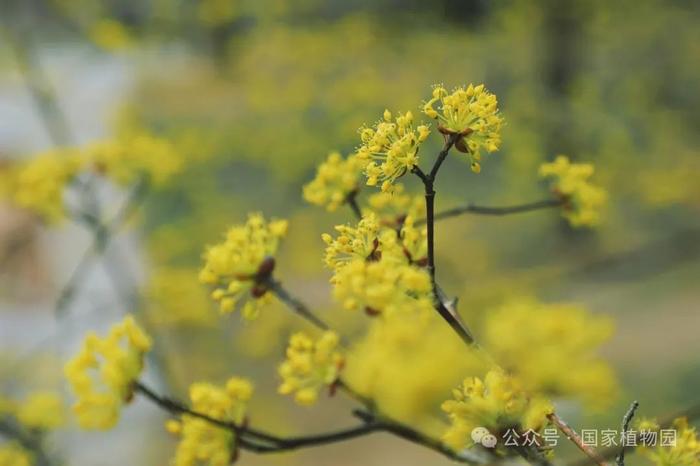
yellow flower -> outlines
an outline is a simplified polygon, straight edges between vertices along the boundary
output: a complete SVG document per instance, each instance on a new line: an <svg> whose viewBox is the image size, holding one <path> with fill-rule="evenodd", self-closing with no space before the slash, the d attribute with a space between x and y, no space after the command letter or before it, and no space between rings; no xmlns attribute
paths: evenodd
<svg viewBox="0 0 700 466"><path fill-rule="evenodd" d="M374 213L370 212L359 221L356 227L345 225L338 225L334 228L339 234L335 239L329 234L323 234L322 239L327 245L324 258L325 264L337 273L344 265L356 259L371 261L381 260L399 265L410 264L424 265L427 252L426 228L415 227L413 216L403 218L401 228L397 230L381 226L377 217Z"/></svg>
<svg viewBox="0 0 700 466"><path fill-rule="evenodd" d="M170 420L166 422L166 428L170 433L181 437L172 463L175 466L229 466L236 450L235 445L235 436L232 430L216 426L207 421L184 413L179 420ZM191 385L189 392L191 403L191 408L195 411L216 419L233 423L240 425L244 423L248 403L252 396L253 386L247 379L232 377L227 382L224 388L207 383L196 383Z"/></svg>
<svg viewBox="0 0 700 466"><path fill-rule="evenodd" d="M470 84L466 87L458 87L450 93L441 85L434 86L431 99L424 104L423 111L428 117L438 120L438 128L444 134L460 135L454 146L462 152L469 154L472 170L476 173L480 172L481 149L485 149L489 153L497 151L501 142L500 132L503 120L498 110L497 97L486 90L483 84L475 86Z"/></svg>
<svg viewBox="0 0 700 466"><path fill-rule="evenodd" d="M138 132L117 138L93 143L85 147L64 148L47 151L39 154L29 161L9 170L1 176L0 194L18 206L36 213L46 222L55 223L65 218L66 212L63 199L67 187L82 170L95 169L119 184L131 184L140 176L145 176L155 185L161 185L183 168L183 158L169 142L143 132Z"/></svg>
<svg viewBox="0 0 700 466"><path fill-rule="evenodd" d="M338 350L339 339L337 333L330 331L325 331L318 340L314 340L302 332L297 333L291 336L286 353L286 360L278 367L278 372L283 381L278 390L281 395L294 394L295 401L301 405L311 405L317 400L319 391L325 387L331 387L337 380L344 363L344 358Z"/></svg>
<svg viewBox="0 0 700 466"><path fill-rule="evenodd" d="M68 185L83 166L83 158L78 151L70 149L61 149L48 151L37 156L13 170L5 181L10 185L6 188L11 200L19 207L27 209L37 214L48 223L55 223L64 219L66 213L63 200L65 190Z"/></svg>
<svg viewBox="0 0 700 466"><path fill-rule="evenodd" d="M421 227L416 227L414 217L410 215L406 217L401 229L400 234L401 244L405 253L411 262L420 265L425 265L427 258L427 229L425 226Z"/></svg>
<svg viewBox="0 0 700 466"><path fill-rule="evenodd" d="M335 211L340 206L345 203L349 196L358 189L359 181L362 169L362 165L356 156L351 156L344 160L338 152L332 152L318 168L314 179L303 187L303 196L306 201L314 205L323 206L329 211Z"/></svg>
<svg viewBox="0 0 700 466"><path fill-rule="evenodd" d="M423 195L411 195L405 192L404 186L400 183L395 183L391 192L376 192L372 194L367 198L368 208L364 210L365 215L373 213L378 217L381 224L393 227L397 227L401 225L407 216L411 216L415 218L423 218L425 215L425 201Z"/></svg>
<svg viewBox="0 0 700 466"><path fill-rule="evenodd" d="M208 248L204 254L205 264L201 270L199 276L201 282L214 287L212 298L218 302L222 312L227 313L233 311L241 305L244 318L252 319L256 317L261 306L270 301L271 297L263 282L271 274L274 267L273 257L277 250L280 238L286 236L287 220L275 220L266 222L262 214L249 214L247 224L231 227L228 231L223 242Z"/></svg>
<svg viewBox="0 0 700 466"><path fill-rule="evenodd" d="M600 211L607 199L607 195L604 189L591 184L589 180L594 173L594 167L590 164L583 164L571 163L565 155L558 155L554 162L542 164L539 170L540 177L553 179L550 184L552 191L564 201L563 208L563 215L573 227L586 226L594 226L600 223Z"/></svg>
<svg viewBox="0 0 700 466"><path fill-rule="evenodd" d="M94 334L88 334L79 353L65 365L65 374L78 399L73 408L81 428L107 430L114 426L118 420L120 407L131 399L132 393L132 385L137 379L143 368L143 355L151 348L151 340L129 314L121 323L113 326L105 338L100 338Z"/></svg>
<svg viewBox="0 0 700 466"><path fill-rule="evenodd" d="M506 369L516 374L529 391L541 392L551 397L575 397L594 407L613 401L618 388L613 369L596 353L601 345L611 337L614 327L607 316L590 314L585 309L569 304L542 304L530 298L521 298L506 303L495 311L487 313L483 331L483 344L492 356Z"/></svg>
<svg viewBox="0 0 700 466"><path fill-rule="evenodd" d="M333 279L333 296L338 301L348 310L360 310L372 315L402 311L414 306L417 301L423 302L430 307L431 283L430 277L425 270L385 258L379 261L367 261L359 259L353 260L337 271Z"/></svg>
<svg viewBox="0 0 700 466"><path fill-rule="evenodd" d="M64 421L64 416L62 400L57 393L49 391L38 391L32 393L17 407L16 416L21 424L31 429L49 430L54 429L62 425Z"/></svg>
<svg viewBox="0 0 700 466"><path fill-rule="evenodd" d="M371 213L359 221L356 227L352 227L347 225L338 225L334 228L339 234L335 239L329 234L323 234L322 237L327 246L325 252L325 264L336 271L353 259L362 259L364 260L376 258L378 253L380 244L379 239L380 226L377 217Z"/></svg>
<svg viewBox="0 0 700 466"><path fill-rule="evenodd" d="M91 160L98 170L117 183L123 185L127 185L132 183L142 176L146 176L149 182L156 186L161 186L182 170L184 163L184 158L168 140L153 135L146 132L133 130L122 135L117 138L96 142L84 148L87 157Z"/></svg>
<svg viewBox="0 0 700 466"><path fill-rule="evenodd" d="M374 186L381 182L381 189L385 192L390 191L395 181L418 164L418 153L419 145L429 136L429 130L427 126L421 124L417 129L413 129L413 116L411 112L400 114L393 122L391 113L386 109L383 119L372 128L360 128L361 144L357 151L357 157L365 166L365 173L367 177L367 185Z"/></svg>
<svg viewBox="0 0 700 466"><path fill-rule="evenodd" d="M383 314L381 318L369 319L367 333L354 339L352 346L348 349L346 366L343 370L343 380L365 397L373 399L385 414L436 435L442 433L445 424L436 421L435 406L444 400L445 395L468 374L480 373L485 369L476 352L465 347L463 342L438 314L429 302L414 300L405 304L400 313Z"/></svg>
<svg viewBox="0 0 700 466"><path fill-rule="evenodd" d="M547 400L541 397L532 397L525 392L518 380L499 369L493 369L488 372L483 380L477 377L472 377L465 380L460 388L453 391L453 399L444 402L441 407L448 415L451 421L451 425L444 434L443 439L447 445L458 450L473 444L471 433L474 428L483 427L495 435L511 428L520 434L528 430L539 431L547 424L547 415L553 412L553 408Z"/></svg>
<svg viewBox="0 0 700 466"><path fill-rule="evenodd" d="M673 424L671 429L666 429L667 432L672 432L676 439L671 439L671 445L665 446L661 446L661 436L665 434L656 423L648 421L640 423L638 428L640 432L655 432L657 437L656 440L657 447L645 446L639 448L640 453L647 458L656 466L696 466L700 464L700 441L695 428L689 426L687 418L682 417L674 420Z"/></svg>
<svg viewBox="0 0 700 466"><path fill-rule="evenodd" d="M0 445L0 466L33 466L34 462L32 454L24 448L19 443L12 441L14 442L8 442Z"/></svg>

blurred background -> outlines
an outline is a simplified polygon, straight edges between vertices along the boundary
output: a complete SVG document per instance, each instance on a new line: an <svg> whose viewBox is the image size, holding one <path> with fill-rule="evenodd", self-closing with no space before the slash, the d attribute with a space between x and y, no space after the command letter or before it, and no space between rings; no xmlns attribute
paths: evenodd
<svg viewBox="0 0 700 466"><path fill-rule="evenodd" d="M497 95L506 122L501 151L488 156L478 177L457 157L447 158L438 186L438 210L471 202L496 206L543 199L548 191L536 176L539 164L559 154L596 164L596 181L607 189L611 198L600 228L574 231L552 210L502 218L461 216L437 224L437 260L441 285L460 300L460 313L478 331L481 318L509 298L533 295L546 302L576 302L615 321L616 332L602 351L618 375L620 388L598 407L561 402L560 409L573 425L616 427L631 399L640 400L642 416L665 414L697 402L700 379L700 215L700 3L693 1L629 0L616 1L354 0L3 0L0 4L0 165L9 166L57 145L79 145L117 134L124 127L140 127L173 141L185 159L184 170L166 185L147 193L135 218L112 240L103 255L88 255L84 276L57 319L56 302L92 241L89 232L69 222L50 227L10 205L0 205L0 389L15 396L36 387L64 390L61 365L73 353L87 328L103 331L126 312L135 312L158 342L146 377L165 392L184 397L189 384L198 380L223 381L232 373L254 379L257 393L250 412L256 424L283 433L309 433L352 424L348 402L340 397L303 410L276 394L275 370L289 333L301 327L298 320L274 306L251 323L234 314L220 317L196 279L204 246L219 241L227 226L244 221L249 210L291 220L279 259L279 276L301 297L349 333L361 325L331 302L320 234L352 219L349 210L329 214L302 201L301 188L330 150L350 154L358 143L357 127L376 121L385 108L418 113L434 82L451 86L482 82ZM164 414L138 400L113 432L84 433L70 425L50 437L50 452L68 465L165 465L176 443L162 428ZM379 433L353 442L265 458L244 454L243 464L448 464L446 458ZM395 404L434 409L463 374L439 364L424 384ZM106 215L116 212L128 192L106 185L97 192ZM417 351L405 355L404 364L428 367L433 355ZM436 153L441 141L434 137L422 154ZM418 408L405 418L428 423ZM417 180L405 180L408 190L421 192Z"/></svg>

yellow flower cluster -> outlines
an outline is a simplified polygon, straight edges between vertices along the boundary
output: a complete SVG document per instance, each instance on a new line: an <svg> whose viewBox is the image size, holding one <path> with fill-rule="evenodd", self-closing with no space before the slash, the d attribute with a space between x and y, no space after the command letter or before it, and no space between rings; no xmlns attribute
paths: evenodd
<svg viewBox="0 0 700 466"><path fill-rule="evenodd" d="M421 268L427 253L426 228L416 228L412 217L407 217L400 231L381 226L375 214L369 212L355 227L340 225L335 227L340 234L335 238L328 234L321 235L326 244L325 261L326 265L334 270L334 275L331 281L334 285L333 295L347 310L363 310L371 315L395 311L411 305L417 300L429 300L431 289L431 281L427 272Z"/></svg>
<svg viewBox="0 0 700 466"><path fill-rule="evenodd" d="M207 421L184 413L179 420L171 420L166 423L166 430L181 437L172 464L176 466L228 466L236 452L235 443L235 434L230 430L216 426ZM195 411L219 420L231 422L240 425L244 423L248 403L253 393L253 386L248 380L236 377L231 377L223 388L209 383L196 383L191 385L189 392L191 403L191 408Z"/></svg>
<svg viewBox="0 0 700 466"><path fill-rule="evenodd" d="M142 371L144 354L151 348L151 340L130 315L121 322L113 326L105 338L100 338L92 333L88 334L79 353L65 365L65 374L78 399L73 408L81 427L88 429L108 429L114 426L118 420L121 406L130 400L132 393L132 385Z"/></svg>
<svg viewBox="0 0 700 466"><path fill-rule="evenodd" d="M61 398L57 393L50 391L36 391L29 394L25 399L18 401L0 396L0 417L8 417L20 424L22 428L32 432L44 432L58 428L65 422ZM18 442L10 441L0 445L0 466L31 466L35 464L33 454Z"/></svg>
<svg viewBox="0 0 700 466"><path fill-rule="evenodd" d="M573 227L586 226L596 226L600 221L600 211L607 199L607 195L604 189L591 184L589 180L594 173L594 167L590 164L583 164L571 163L567 157L559 154L553 162L542 164L539 170L540 177L552 179L551 186L552 191L564 201L563 210L563 215Z"/></svg>
<svg viewBox="0 0 700 466"><path fill-rule="evenodd" d="M364 127L360 130L361 144L357 151L357 157L365 166L365 173L367 177L367 185L374 186L381 182L381 190L385 192L390 191L396 180L412 169L418 162L418 151L420 143L426 140L430 133L429 127L423 124L413 129L413 116L410 111L397 117L393 121L391 112L385 110L382 121L378 122L373 128Z"/></svg>
<svg viewBox="0 0 700 466"><path fill-rule="evenodd" d="M333 278L333 297L348 310L359 310L364 311L370 315L388 314L412 308L417 304L431 307L431 280L429 274L423 269L414 266L384 258L378 261L353 260L337 271Z"/></svg>
<svg viewBox="0 0 700 466"><path fill-rule="evenodd" d="M488 372L483 380L477 377L472 377L465 380L460 388L453 391L453 399L444 402L441 407L450 417L451 425L442 437L446 444L457 450L473 445L471 434L476 427L483 427L495 435L507 429L513 429L520 434L528 430L539 431L547 424L547 415L553 412L552 404L544 397L532 397L526 393L517 379L499 369L493 369Z"/></svg>
<svg viewBox="0 0 700 466"><path fill-rule="evenodd" d="M64 193L70 182L82 172L96 171L122 185L132 183L143 175L154 185L162 185L183 168L183 158L167 140L142 132L136 132L113 139L93 143L83 148L65 148L52 150L39 154L28 161L8 170L1 178L0 193L19 207L37 213L46 223L55 223L65 218Z"/></svg>
<svg viewBox="0 0 700 466"><path fill-rule="evenodd" d="M672 427L676 432L675 446L658 446L654 448L643 446L638 447L639 452L648 459L656 466L696 466L700 465L700 441L695 428L689 426L687 418L682 417L674 420ZM641 432L656 432L657 441L661 442L658 438L660 428L658 424L652 421L647 420L639 422L638 429Z"/></svg>
<svg viewBox="0 0 700 466"><path fill-rule="evenodd" d="M339 337L335 332L325 331L318 340L314 340L301 331L291 336L286 352L286 360L278 367L278 372L282 380L278 392L285 395L294 393L294 400L301 405L310 405L316 402L320 390L325 387L331 387L338 379L340 371L344 364L344 356L338 351Z"/></svg>
<svg viewBox="0 0 700 466"><path fill-rule="evenodd" d="M128 132L114 140L107 140L94 143L86 147L85 151L89 158L99 171L104 173L118 184L124 185L132 183L140 176L146 176L149 182L156 186L162 185L173 176L182 170L184 163L182 156L168 140L154 136L145 132Z"/></svg>
<svg viewBox="0 0 700 466"><path fill-rule="evenodd" d="M64 218L65 214L63 199L64 190L66 186L80 170L83 164L83 158L78 151L64 149L62 150L53 150L40 154L28 162L17 167L9 172L6 180L2 180L7 184L4 190L11 201L19 207L37 213L46 223L54 223Z"/></svg>
<svg viewBox="0 0 700 466"><path fill-rule="evenodd" d="M50 391L38 391L32 393L16 407L14 414L20 423L27 428L41 430L51 430L60 427L64 422L64 413L62 400L57 393Z"/></svg>
<svg viewBox="0 0 700 466"><path fill-rule="evenodd" d="M168 267L155 270L149 281L145 294L147 298L149 319L158 324L171 325L187 325L206 326L214 323L216 316L207 292L193 277L196 277L197 271L187 268Z"/></svg>
<svg viewBox="0 0 700 466"><path fill-rule="evenodd" d="M608 316L594 315L580 307L568 304L542 304L530 298L521 298L506 303L494 311L488 313L483 330L483 344L489 352L504 368L517 374L529 391L543 393L552 397L572 397L580 399L592 406L598 406L613 401L618 388L613 370L597 353L598 348L612 336L613 326Z"/></svg>
<svg viewBox="0 0 700 466"><path fill-rule="evenodd" d="M201 282L214 287L212 298L218 302L222 312L228 313L233 311L241 305L244 318L252 319L256 317L261 306L272 298L263 282L271 273L274 266L273 257L277 250L280 239L286 235L288 224L286 220L273 220L267 223L261 214L249 214L246 224L231 227L226 234L224 242L209 247L204 254L205 264L201 270L199 276Z"/></svg>
<svg viewBox="0 0 700 466"><path fill-rule="evenodd" d="M427 227L420 228L415 225L415 221L414 216L410 215L406 217L399 234L403 249L410 261L419 265L424 265L427 261Z"/></svg>
<svg viewBox="0 0 700 466"><path fill-rule="evenodd" d="M470 84L466 87L458 87L450 93L441 85L436 85L433 89L432 98L424 104L423 111L428 117L438 120L438 128L444 134L460 135L454 146L462 152L469 154L472 171L480 173L481 150L483 149L490 153L497 151L501 143L500 132L503 120L498 110L498 104L496 96L486 90L483 84L474 86Z"/></svg>
<svg viewBox="0 0 700 466"><path fill-rule="evenodd" d="M362 164L355 155L345 159L337 152L332 152L327 158L317 169L316 177L303 187L303 196L306 201L314 205L323 206L329 211L334 211L344 204L350 195L357 190L362 169Z"/></svg>
<svg viewBox="0 0 700 466"><path fill-rule="evenodd" d="M0 466L33 466L34 462L32 454L16 442L8 442L0 445Z"/></svg>
<svg viewBox="0 0 700 466"><path fill-rule="evenodd" d="M354 340L347 353L347 363L343 371L343 379L359 393L375 401L384 414L412 425L434 435L442 434L445 425L436 419L435 407L445 399L445 395L468 374L482 373L485 369L476 352L466 349L463 342L435 311L432 307L417 301L399 313L386 315L379 319L370 319L366 334Z"/></svg>
<svg viewBox="0 0 700 466"><path fill-rule="evenodd" d="M372 212L362 218L355 228L347 225L336 225L335 229L339 234L335 239L329 234L325 233L321 236L327 246L325 252L324 262L327 266L337 271L345 265L354 259L369 260L378 259L380 242L379 237L380 227L378 219Z"/></svg>
<svg viewBox="0 0 700 466"><path fill-rule="evenodd" d="M335 230L340 234L335 238L325 232L321 237L327 246L325 252L324 261L326 265L337 273L344 266L353 260L378 261L393 262L399 265L404 264L412 264L423 265L427 256L427 229L416 227L413 216L408 216L404 218L398 231L380 224L380 220L373 212L369 212L359 222L356 227L345 225L336 225Z"/></svg>
<svg viewBox="0 0 700 466"><path fill-rule="evenodd" d="M392 227L401 225L407 216L411 216L415 218L421 218L425 216L425 201L423 195L411 195L405 192L405 187L400 183L395 183L391 192L383 192L379 191L372 194L367 198L369 209L366 209L365 214L371 212L378 216L382 225L386 225Z"/></svg>

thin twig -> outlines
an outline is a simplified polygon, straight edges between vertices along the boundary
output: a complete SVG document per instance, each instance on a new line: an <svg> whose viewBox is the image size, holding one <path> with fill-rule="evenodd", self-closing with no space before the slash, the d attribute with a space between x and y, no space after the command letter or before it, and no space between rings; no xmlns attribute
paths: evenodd
<svg viewBox="0 0 700 466"><path fill-rule="evenodd" d="M616 458L616 462L617 466L625 466L625 454L626 446L625 444L626 434L629 429L629 426L634 415L639 406L638 401L634 400L626 413L623 418L622 425L622 443L620 452Z"/></svg>
<svg viewBox="0 0 700 466"><path fill-rule="evenodd" d="M452 147L458 140L461 136L457 134L451 134L446 137L444 146L438 155L428 176L433 183L437 176L439 170L442 164L446 158L449 152Z"/></svg>
<svg viewBox="0 0 700 466"><path fill-rule="evenodd" d="M448 307L442 298L436 279L434 232L434 227L436 216L434 209L436 193L434 187L437 175L442 164L448 155L450 150L463 134L450 134L445 137L445 142L430 171L427 175L416 165L411 171L420 178L424 186L426 206L426 215L425 219L427 242L427 267L431 277L433 294L436 310L464 342L470 347L479 348L469 330L461 321L453 306ZM540 465L546 465L550 464L541 452L532 448L521 448L516 451L525 459ZM495 211L489 208L479 208L480 213L488 213L494 215ZM476 210L472 205L469 210Z"/></svg>
<svg viewBox="0 0 700 466"><path fill-rule="evenodd" d="M333 432L305 436L285 437L270 434L248 426L240 426L232 422L220 420L199 412L190 408L183 403L160 395L138 380L134 385L134 391L142 395L162 409L172 414L187 415L198 418L218 427L229 430L237 435L237 440L242 448L259 454L282 452L303 448L341 442L370 434L379 431L385 431L439 452L452 459L466 463L485 463L482 459L471 454L465 455L455 453L440 442L427 436L407 426L393 421L375 418L372 414L362 412L363 425Z"/></svg>
<svg viewBox="0 0 700 466"><path fill-rule="evenodd" d="M417 165L413 167L412 172L413 173L419 177L423 183L429 182L429 176L423 172L421 168Z"/></svg>
<svg viewBox="0 0 700 466"><path fill-rule="evenodd" d="M368 423L373 422L379 422L384 430L413 443L416 443L435 451L453 460L465 463L470 463L483 464L487 462L482 456L475 453L466 451L459 453L446 446L440 441L426 435L418 431L407 425L383 418L379 418L376 414L361 410L354 410L353 414L357 417Z"/></svg>
<svg viewBox="0 0 700 466"><path fill-rule="evenodd" d="M674 420L680 417L685 417L691 420L700 418L700 403L691 406L680 411L668 414L660 418L658 423L661 428L664 429L672 426ZM600 450L600 456L609 459L615 458L619 453L619 448L616 446L611 446ZM578 460L569 462L567 466L586 466L588 462ZM637 432L635 444L638 444L641 440L641 433ZM635 445L630 445L625 449L630 450L635 449Z"/></svg>
<svg viewBox="0 0 700 466"><path fill-rule="evenodd" d="M359 426L328 433L304 436L280 438L278 444L274 445L251 445L246 449L262 454L271 453L275 453L340 442L371 434L385 428L380 423L365 423Z"/></svg>
<svg viewBox="0 0 700 466"><path fill-rule="evenodd" d="M427 244L428 266L429 271L434 283L435 275L434 233L434 203L435 195L434 184L438 170L445 158L456 141L456 137L451 134L447 139L434 164L429 175L421 177L424 185L426 205ZM419 170L415 173L421 173Z"/></svg>
<svg viewBox="0 0 700 466"><path fill-rule="evenodd" d="M381 417L382 430L393 433L403 438L425 446L441 453L449 458L464 462L472 462L474 459L465 459L465 457L453 451L439 441L426 436L397 421L385 417ZM298 299L294 297L283 287L281 283L270 277L267 282L266 285L281 301L302 317L317 327L327 331L330 327L322 321L302 302ZM355 390L341 379L336 380L336 387L346 392L349 396L365 406L368 410L375 411L376 407L374 401L362 395ZM375 413L371 417L373 421L378 414Z"/></svg>
<svg viewBox="0 0 700 466"><path fill-rule="evenodd" d="M214 418L205 414L189 408L185 403L171 398L160 395L140 381L136 381L133 386L135 392L141 394L164 410L172 414L181 415L187 415L198 418L218 427L229 430L238 435L248 435L256 439L280 446L290 446L290 450L295 445L302 446L312 441L308 438L320 438L322 443L324 437L330 436L338 441L343 440L342 435L338 433L305 437L285 438L270 434L248 426L240 426L233 422ZM331 442L326 439L325 443Z"/></svg>
<svg viewBox="0 0 700 466"><path fill-rule="evenodd" d="M587 456L599 466L608 466L604 458L597 452L589 446L585 444L576 432L570 427L555 413L552 413L547 416L550 421L570 440Z"/></svg>
<svg viewBox="0 0 700 466"><path fill-rule="evenodd" d="M561 206L563 201L556 199L549 199L540 201L512 206L496 207L489 207L470 204L463 206L457 207L434 214L434 220L441 220L458 216L465 214L470 214L494 216L502 216L528 212ZM425 223L424 219L415 223L420 224Z"/></svg>
<svg viewBox="0 0 700 466"><path fill-rule="evenodd" d="M458 315L445 305L439 294L435 276L435 260L434 231L435 215L434 211L435 197L434 183L438 172L441 165L459 136L457 135L451 135L446 138L445 143L442 149L439 153L429 174L425 174L417 165L413 167L412 172L420 178L424 185L426 208L426 215L425 222L426 226L427 256L427 267L431 278L433 294L433 298L436 310L465 343L470 346L474 343L474 339L469 331L459 318Z"/></svg>
<svg viewBox="0 0 700 466"><path fill-rule="evenodd" d="M348 204L358 221L362 219L362 213L357 200L358 190L354 190L348 195L346 199L346 203Z"/></svg>
<svg viewBox="0 0 700 466"><path fill-rule="evenodd" d="M271 277L270 277L265 284L269 290L273 293L285 304L296 313L317 327L323 330L329 330L330 327L324 321L318 317L302 302L293 296L284 288L280 282Z"/></svg>
<svg viewBox="0 0 700 466"><path fill-rule="evenodd" d="M278 437L258 430L248 426L240 426L233 422L218 419L192 409L182 402L165 396L160 395L140 381L135 381L133 385L134 392L141 394L164 410L172 414L183 415L187 415L201 419L211 424L231 431L239 435L245 433L257 439L273 443L279 443L283 441Z"/></svg>
<svg viewBox="0 0 700 466"><path fill-rule="evenodd" d="M179 415L184 414L204 420L219 427L230 430L236 433L240 433L240 427L234 423L217 419L191 409L181 402L158 394L153 390L140 381L135 381L133 385L134 392L141 394L161 408L170 413Z"/></svg>

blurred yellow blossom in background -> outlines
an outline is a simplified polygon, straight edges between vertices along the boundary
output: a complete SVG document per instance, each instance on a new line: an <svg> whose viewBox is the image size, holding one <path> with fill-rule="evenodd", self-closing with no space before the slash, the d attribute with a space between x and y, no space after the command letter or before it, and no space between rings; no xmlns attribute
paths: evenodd
<svg viewBox="0 0 700 466"><path fill-rule="evenodd" d="M391 192L377 192L373 193L368 197L367 202L368 206L362 214L373 213L379 217L382 224L388 226L396 226L402 224L407 216L411 216L414 218L422 218L425 214L425 203L423 195L419 194L410 194L402 183L395 183Z"/></svg>
<svg viewBox="0 0 700 466"><path fill-rule="evenodd" d="M184 268L168 267L154 270L148 281L144 294L147 298L147 310L149 318L155 325L210 326L216 322L216 315L213 311L210 299L206 290L196 279L197 275L197 270L193 268Z"/></svg>
<svg viewBox="0 0 700 466"><path fill-rule="evenodd" d="M121 406L131 400L132 386L142 371L144 355L151 347L151 340L129 315L121 322L112 326L106 338L100 338L94 334L88 334L79 353L65 365L65 373L73 391L78 398L73 409L81 428L105 430L112 427L117 423Z"/></svg>
<svg viewBox="0 0 700 466"><path fill-rule="evenodd" d="M86 147L85 150L89 158L99 171L105 174L119 184L125 185L135 182L139 176L144 176L156 186L161 186L171 178L182 170L184 162L183 156L171 142L144 132L122 134L116 139L96 142Z"/></svg>
<svg viewBox="0 0 700 466"><path fill-rule="evenodd" d="M6 191L10 198L17 206L28 210L37 214L48 223L55 223L66 218L66 209L64 205L64 190L83 166L84 159L78 151L67 149L56 149L38 155L27 162L13 168L9 175L4 181L7 185Z"/></svg>
<svg viewBox="0 0 700 466"><path fill-rule="evenodd" d="M466 350L463 343L435 312L430 302L425 307L386 315L379 319L372 319L366 332L354 342L348 354L344 377L351 386L361 394L374 400L384 413L436 434L441 433L445 426L436 413L439 404L456 384L467 374L483 373L485 364L475 352Z"/></svg>
<svg viewBox="0 0 700 466"><path fill-rule="evenodd" d="M613 325L610 318L604 315L595 315L578 306L570 304L542 304L531 298L517 298L509 301L487 314L483 327L483 344L498 363L509 371L517 374L521 382L529 391L546 394L551 397L575 398L584 401L588 406L603 407L612 404L618 394L618 385L614 372L599 354L599 347L612 337Z"/></svg>
<svg viewBox="0 0 700 466"><path fill-rule="evenodd" d="M0 466L33 466L34 462L32 454L21 446L18 442L9 442L0 444Z"/></svg>
<svg viewBox="0 0 700 466"><path fill-rule="evenodd" d="M563 215L574 227L583 226L596 226L600 221L600 211L607 199L607 194L603 189L590 183L590 179L594 173L594 167L590 164L571 163L566 155L558 155L554 162L542 164L539 170L540 176L544 178L552 178L551 188L554 193L563 199Z"/></svg>
<svg viewBox="0 0 700 466"><path fill-rule="evenodd" d="M32 429L45 430L55 429L64 424L65 420L63 401L58 393L51 391L36 391L31 393L16 407L16 416L22 425Z"/></svg>

